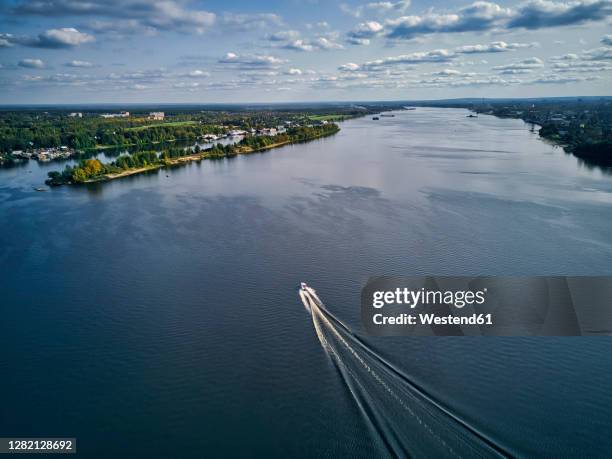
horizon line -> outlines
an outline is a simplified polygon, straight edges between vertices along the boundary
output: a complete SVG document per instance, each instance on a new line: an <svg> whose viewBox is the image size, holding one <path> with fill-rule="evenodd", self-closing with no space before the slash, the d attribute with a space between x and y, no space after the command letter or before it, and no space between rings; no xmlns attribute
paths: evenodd
<svg viewBox="0 0 612 459"><path fill-rule="evenodd" d="M418 103L441 102L464 101L508 101L515 100L520 101L562 99L612 99L612 95L575 95L571 96L553 96L531 97L465 97L433 99L382 99L360 100L331 100L309 101L288 101L266 102L130 102L126 103L116 102L95 102L61 103L32 103L4 104L0 103L0 108L23 107L74 107L97 106L208 106L222 106L277 105L292 105L341 104L402 103Z"/></svg>

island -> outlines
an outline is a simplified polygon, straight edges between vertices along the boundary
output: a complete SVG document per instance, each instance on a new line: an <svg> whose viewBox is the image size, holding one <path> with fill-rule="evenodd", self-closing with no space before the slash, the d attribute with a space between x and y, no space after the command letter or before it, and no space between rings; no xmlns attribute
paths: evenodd
<svg viewBox="0 0 612 459"><path fill-rule="evenodd" d="M197 144L193 150L186 148L166 148L159 152L152 150L120 155L116 160L106 164L94 158L82 160L77 166L66 166L63 171L53 171L48 173L47 185L54 186L70 184L80 184L111 180L146 172L164 167L171 167L206 159L218 159L227 158L242 154L255 153L293 143L304 142L332 135L338 132L340 128L337 124L324 120L315 125L291 127L279 132L274 128L266 128L261 135L241 133L244 137L239 142L226 144L218 143L209 148L201 149Z"/></svg>

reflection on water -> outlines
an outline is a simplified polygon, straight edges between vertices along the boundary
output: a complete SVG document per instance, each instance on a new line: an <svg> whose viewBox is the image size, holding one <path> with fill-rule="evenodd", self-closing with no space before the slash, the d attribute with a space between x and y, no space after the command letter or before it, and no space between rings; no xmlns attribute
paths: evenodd
<svg viewBox="0 0 612 459"><path fill-rule="evenodd" d="M584 167L591 171L600 171L604 174L609 176L612 175L612 166L609 162L595 161L590 159L582 158L578 158L578 164L583 167Z"/></svg>
<svg viewBox="0 0 612 459"><path fill-rule="evenodd" d="M377 121L365 118L343 122L341 132L332 137L226 160L201 162L87 187L61 187L42 194L33 191L58 164L30 162L21 167L0 170L0 260L3 318L0 324L0 342L6 367L0 389L12 395L4 401L0 416L5 436L76 436L81 450L92 456L175 457L178 444L184 457L257 455L371 457L382 453L334 364L324 354L294 289L301 280L314 284L331 312L354 330L359 330L359 294L369 275L552 275L609 274L612 263L612 180L600 170L583 167L576 158L541 141L522 121L481 116L468 120L462 110L421 108ZM612 363L609 338L595 339L450 339L367 338L368 346L469 424L519 454L534 456L541 450L554 457L577 455L605 456L612 448L609 437L612 397L607 389Z"/></svg>

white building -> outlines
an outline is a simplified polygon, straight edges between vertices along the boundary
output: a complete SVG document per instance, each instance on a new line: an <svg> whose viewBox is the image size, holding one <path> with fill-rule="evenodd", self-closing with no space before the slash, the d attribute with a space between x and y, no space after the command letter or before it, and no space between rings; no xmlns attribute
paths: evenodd
<svg viewBox="0 0 612 459"><path fill-rule="evenodd" d="M277 134L278 133L276 128L263 128L265 129L261 129L257 132L261 135L270 136L276 136Z"/></svg>
<svg viewBox="0 0 612 459"><path fill-rule="evenodd" d="M164 120L165 116L165 113L163 112L150 112L149 115L149 119L161 121Z"/></svg>
<svg viewBox="0 0 612 459"><path fill-rule="evenodd" d="M130 112L126 111L121 111L123 112L115 113L101 114L100 116L104 118L126 118L130 116Z"/></svg>

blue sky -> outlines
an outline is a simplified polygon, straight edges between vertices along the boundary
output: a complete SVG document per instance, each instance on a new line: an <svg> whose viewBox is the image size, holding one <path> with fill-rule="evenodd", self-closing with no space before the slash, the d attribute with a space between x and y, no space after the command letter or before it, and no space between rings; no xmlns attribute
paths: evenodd
<svg viewBox="0 0 612 459"><path fill-rule="evenodd" d="M610 95L612 68L612 0L576 0L568 1L530 0L522 2L455 1L437 2L391 0L387 1L322 0L248 1L125 0L13 0L0 3L0 103L245 102L410 99L430 99L464 97L524 97L578 95Z"/></svg>

